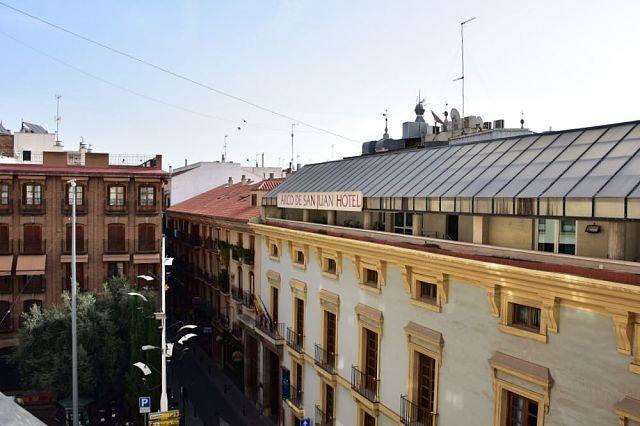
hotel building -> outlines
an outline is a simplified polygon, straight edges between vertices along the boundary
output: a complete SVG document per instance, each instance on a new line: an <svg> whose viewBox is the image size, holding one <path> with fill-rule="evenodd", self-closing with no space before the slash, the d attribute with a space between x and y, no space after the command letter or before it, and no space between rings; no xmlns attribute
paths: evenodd
<svg viewBox="0 0 640 426"><path fill-rule="evenodd" d="M637 425L640 420L640 233L640 121L537 134L521 129L507 131L454 116L439 127L427 126L420 111L417 121L417 135L411 135L412 123L405 123L405 137L365 143L362 156L305 166L264 197L261 223L252 223L262 298L275 333L259 332L264 348L275 355L262 358L262 370L280 368L280 386L272 388L284 398L280 418L287 425L299 425L307 417L317 425L615 425Z"/></svg>
<svg viewBox="0 0 640 426"><path fill-rule="evenodd" d="M158 275L160 260L160 240L162 232L162 193L168 175L162 171L161 157L121 156L90 152L85 149L77 152L53 151L39 152L37 161L30 153L29 161L18 160L0 165L0 348L15 346L22 313L35 304L45 308L60 302L63 291L70 289L71 233L71 216L73 200L69 180L76 179L77 243L77 280L80 291L100 291L104 282L111 276L126 276L134 283L137 275L150 272Z"/></svg>

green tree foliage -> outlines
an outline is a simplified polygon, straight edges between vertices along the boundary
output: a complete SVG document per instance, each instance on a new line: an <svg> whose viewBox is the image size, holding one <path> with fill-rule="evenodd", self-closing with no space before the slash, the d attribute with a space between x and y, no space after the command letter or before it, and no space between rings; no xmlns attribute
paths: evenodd
<svg viewBox="0 0 640 426"><path fill-rule="evenodd" d="M116 395L124 395L128 405L137 407L137 397L145 395L159 394L159 382L160 354L158 350L142 352L141 347L146 344L160 346L160 335L157 321L152 317L155 310L155 293L137 290L147 296L148 302L127 295L131 288L125 278L111 278L104 286L104 290L101 294L79 293L77 301L78 311L78 373L80 395L98 400ZM35 305L24 317L24 326L19 333L19 344L14 355L18 364L23 384L29 388L48 391L60 399L71 395L71 332L70 295L65 293L60 304L42 311ZM156 370L143 381L141 371L131 365L139 360Z"/></svg>

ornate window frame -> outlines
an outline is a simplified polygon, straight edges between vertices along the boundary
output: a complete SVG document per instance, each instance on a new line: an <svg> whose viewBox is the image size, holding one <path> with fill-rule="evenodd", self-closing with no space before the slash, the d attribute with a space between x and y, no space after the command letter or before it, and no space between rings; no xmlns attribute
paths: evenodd
<svg viewBox="0 0 640 426"><path fill-rule="evenodd" d="M305 244L300 244L290 241L288 243L288 247L290 255L291 264L295 267L299 269L306 270L308 262L309 256L309 246ZM298 253L301 252L303 256L303 263L300 263L297 261Z"/></svg>
<svg viewBox="0 0 640 426"><path fill-rule="evenodd" d="M538 404L538 413L537 426L543 426L545 414L549 413L550 399L550 389L554 385L548 368L496 351L489 361L492 372L492 377L494 392L494 407L493 426L502 426L506 415L507 391L520 395L534 401Z"/></svg>
<svg viewBox="0 0 640 426"><path fill-rule="evenodd" d="M444 304L447 303L449 291L449 277L445 274L436 274L421 270L415 270L411 267L406 265L401 268L405 290L410 293L410 304L436 312L441 312ZM419 298L419 288L418 281L436 285L437 291L435 303L431 303Z"/></svg>
<svg viewBox="0 0 640 426"><path fill-rule="evenodd" d="M327 278L338 280L342 272L342 256L341 252L334 250L318 247L317 252L318 261L323 275ZM328 260L333 259L336 265L336 270L335 274L328 270Z"/></svg>
<svg viewBox="0 0 640 426"><path fill-rule="evenodd" d="M326 312L334 314L336 323L335 350L335 362L338 363L337 354L339 354L339 330L340 296L337 294L322 288L318 294L320 307L320 321L321 325L320 330L320 343L326 351L326 345L325 341L326 333L326 327L325 318ZM320 376L335 387L337 375L337 365L333 375L330 374L322 368L316 365L316 369Z"/></svg>
<svg viewBox="0 0 640 426"><path fill-rule="evenodd" d="M495 286L494 289L488 289L488 297L492 313L495 317L497 312L500 320L498 324L498 329L505 333L527 338L543 343L547 343L548 339L548 331L558 332L559 312L559 302L557 298L537 298L534 296L516 293L512 291L507 292L501 290L499 286ZM511 320L513 311L513 304L522 305L540 309L540 329L538 332L513 325Z"/></svg>
<svg viewBox="0 0 640 426"><path fill-rule="evenodd" d="M365 328L377 334L377 361L376 379L380 377L381 358L380 357L381 351L383 324L383 315L382 311L361 303L358 303L355 307L356 318L358 323L358 349L357 356L358 368L363 368L366 354L364 348ZM373 403L352 389L352 394L361 408L366 408L376 419L380 403L379 402Z"/></svg>
<svg viewBox="0 0 640 426"><path fill-rule="evenodd" d="M273 261L279 262L282 255L282 245L281 240L277 239L273 239L268 237L266 239L266 246L267 244L269 258ZM277 253L274 254L274 249L273 251L274 246L277 250Z"/></svg>
<svg viewBox="0 0 640 426"><path fill-rule="evenodd" d="M377 294L381 294L381 287L386 285L386 262L378 259L364 258L358 255L352 256L352 261L357 275L360 288ZM365 283L367 269L369 269L377 272L377 281L375 287Z"/></svg>
<svg viewBox="0 0 640 426"><path fill-rule="evenodd" d="M434 394L433 408L434 418L437 418L438 408L439 372L442 361L442 350L444 345L444 341L441 333L413 322L409 322L404 328L407 338L409 357L409 363L407 389L407 395L410 401L415 401L417 397L418 386L417 369L418 354L422 354L435 360Z"/></svg>

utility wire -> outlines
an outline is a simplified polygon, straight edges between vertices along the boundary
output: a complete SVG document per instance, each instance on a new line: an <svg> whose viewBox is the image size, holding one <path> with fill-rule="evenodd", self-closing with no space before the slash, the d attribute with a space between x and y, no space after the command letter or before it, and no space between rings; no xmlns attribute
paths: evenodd
<svg viewBox="0 0 640 426"><path fill-rule="evenodd" d="M0 0L0 5L6 8L49 26L70 35L136 62L140 63L161 72L187 82L253 107L319 131L352 142L358 142L358 141L334 132L297 119L288 115L258 104L214 87L173 71L169 69L110 46L68 29L8 4Z"/></svg>
<svg viewBox="0 0 640 426"><path fill-rule="evenodd" d="M41 50L1 30L0 34L9 39L31 50L79 73L125 92L144 99L175 109L203 117L230 123L238 125L240 121L216 116L205 113L175 104L166 101L129 88L125 86L115 83L97 75L87 71ZM259 129L276 131L289 132L290 130L282 128L274 128L242 122L241 127L251 127ZM309 131L306 133L318 133L314 131Z"/></svg>

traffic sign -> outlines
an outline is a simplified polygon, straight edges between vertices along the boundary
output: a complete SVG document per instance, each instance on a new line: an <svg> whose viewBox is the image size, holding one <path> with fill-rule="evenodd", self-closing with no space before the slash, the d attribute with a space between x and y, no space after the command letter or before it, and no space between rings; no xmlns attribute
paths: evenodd
<svg viewBox="0 0 640 426"><path fill-rule="evenodd" d="M151 398L146 396L144 397L139 397L139 413L150 413L151 405Z"/></svg>
<svg viewBox="0 0 640 426"><path fill-rule="evenodd" d="M166 412L160 412L150 413L149 418L149 426L179 426L180 422L180 414L179 410L171 410Z"/></svg>
<svg viewBox="0 0 640 426"><path fill-rule="evenodd" d="M302 419L300 425L303 426L311 426L311 419L307 417Z"/></svg>

